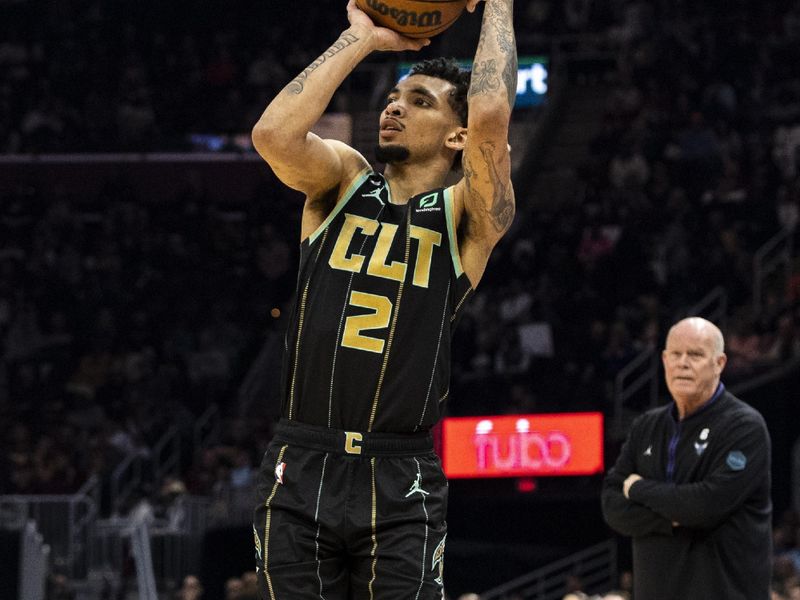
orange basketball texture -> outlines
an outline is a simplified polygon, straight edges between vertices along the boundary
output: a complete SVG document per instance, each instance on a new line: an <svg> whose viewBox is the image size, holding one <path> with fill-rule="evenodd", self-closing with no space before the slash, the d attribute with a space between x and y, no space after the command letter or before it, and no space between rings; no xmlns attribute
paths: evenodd
<svg viewBox="0 0 800 600"><path fill-rule="evenodd" d="M357 6L369 15L376 24L392 29L408 37L415 38L427 38L439 34L453 24L463 11L466 5L466 0L356 0Z"/></svg>

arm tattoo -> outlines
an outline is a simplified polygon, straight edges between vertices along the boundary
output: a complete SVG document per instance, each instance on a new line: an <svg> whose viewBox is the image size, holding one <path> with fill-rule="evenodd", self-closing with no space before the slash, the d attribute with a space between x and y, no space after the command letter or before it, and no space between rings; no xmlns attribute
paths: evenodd
<svg viewBox="0 0 800 600"><path fill-rule="evenodd" d="M488 91L495 91L499 89L500 85L500 78L497 72L496 59L489 59L484 61L475 62L468 95L470 97L486 93Z"/></svg>
<svg viewBox="0 0 800 600"><path fill-rule="evenodd" d="M503 70L502 78L507 90L509 105L512 109L515 103L517 90L518 62L516 51L511 54L511 60L507 62Z"/></svg>
<svg viewBox="0 0 800 600"><path fill-rule="evenodd" d="M486 3L484 19L476 52L476 59L473 71L473 80L476 84L470 88L469 97L499 90L500 82L497 78L498 64L502 65L502 75L501 79L507 93L509 105L513 107L516 96L517 74L518 63L517 58L515 36L513 28L513 0L508 2L496 1ZM490 50L486 48L489 32L493 33L496 47ZM484 56L486 54L496 56L490 59Z"/></svg>
<svg viewBox="0 0 800 600"><path fill-rule="evenodd" d="M489 19L496 31L496 41L501 51L505 54L515 52L515 38L512 23L513 18L512 14L513 10L511 6L501 6L495 3L486 7L489 12Z"/></svg>
<svg viewBox="0 0 800 600"><path fill-rule="evenodd" d="M351 33L344 33L339 38L329 49L320 56L293 80L287 85L287 90L295 95L299 95L304 89L304 84L310 74L328 60L347 47L358 41L358 37Z"/></svg>
<svg viewBox="0 0 800 600"><path fill-rule="evenodd" d="M464 161L463 170L469 198L475 199L479 207L479 211L486 214L492 225L499 234L505 232L512 223L515 212L513 191L510 185L505 184L497 170L495 159L495 144L491 142L485 142L480 145L480 151L487 169L493 193L489 203L477 189L472 187L472 182L476 176L476 172L466 154Z"/></svg>
<svg viewBox="0 0 800 600"><path fill-rule="evenodd" d="M503 71L503 80L508 93L509 105L513 107L516 96L517 75L518 65L515 36L512 24L513 20L513 5L501 7L497 4L492 4L492 17L496 30L496 39L499 49L506 59Z"/></svg>
<svg viewBox="0 0 800 600"><path fill-rule="evenodd" d="M482 155L489 169L489 172L494 192L489 213L491 217L493 225L498 232L504 232L510 226L514 216L514 202L512 192L509 186L504 184L497 170L494 156L495 148L494 143L486 142L480 145Z"/></svg>

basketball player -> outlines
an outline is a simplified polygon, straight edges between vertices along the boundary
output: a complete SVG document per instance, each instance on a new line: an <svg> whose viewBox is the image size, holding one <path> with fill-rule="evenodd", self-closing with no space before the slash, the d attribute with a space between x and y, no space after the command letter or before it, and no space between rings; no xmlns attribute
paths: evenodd
<svg viewBox="0 0 800 600"><path fill-rule="evenodd" d="M644 414L634 422L617 461L604 480L602 502L604 517L614 529L633 538L633 589L636 600L768 600L770 596L771 556L770 439L764 420L758 412L728 392L720 379L726 362L723 334L712 322L694 316L680 321L670 329L662 355L667 387L674 401Z"/></svg>
<svg viewBox="0 0 800 600"><path fill-rule="evenodd" d="M450 339L465 302L480 281L492 249L511 224L515 212L507 137L516 84L517 63L512 18L513 0L486 0L471 79L452 62L439 59L422 62L390 91L381 114L377 158L386 165L385 173L374 172L363 155L341 142L321 139L310 132L344 78L370 53L377 50L417 50L427 44L377 26L351 1L346 8L350 25L329 48L276 96L252 131L255 147L285 185L305 193L297 297L286 338L282 418L261 466L260 501L254 520L257 567L263 596L271 600L335 599L442 599L447 484L431 442L430 429L438 420L449 390ZM462 153L463 179L443 189L447 176ZM469 0L468 9L472 13L480 0Z"/></svg>

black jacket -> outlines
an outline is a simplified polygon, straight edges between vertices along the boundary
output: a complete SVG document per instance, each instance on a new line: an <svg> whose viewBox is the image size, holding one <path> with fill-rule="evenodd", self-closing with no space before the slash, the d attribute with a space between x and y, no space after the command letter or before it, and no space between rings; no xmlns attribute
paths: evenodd
<svg viewBox="0 0 800 600"><path fill-rule="evenodd" d="M758 412L726 391L721 383L718 391L706 405L682 421L678 421L674 403L647 412L636 419L616 463L604 480L602 502L604 517L612 528L633 538L634 600L768 600L770 596L771 553L770 439L764 420ZM633 484L627 500L622 493L622 483L633 472L645 478Z"/></svg>

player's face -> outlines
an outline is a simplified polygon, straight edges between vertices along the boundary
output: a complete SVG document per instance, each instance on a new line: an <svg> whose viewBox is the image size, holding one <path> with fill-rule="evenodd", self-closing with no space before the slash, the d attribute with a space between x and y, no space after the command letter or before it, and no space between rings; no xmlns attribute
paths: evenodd
<svg viewBox="0 0 800 600"><path fill-rule="evenodd" d="M685 323L675 327L668 336L665 349L662 354L667 386L673 398L678 402L690 406L695 406L707 400L713 395L726 361L724 353L716 352L713 334L708 330Z"/></svg>
<svg viewBox="0 0 800 600"><path fill-rule="evenodd" d="M447 141L461 126L457 115L449 103L450 94L454 91L454 86L449 82L438 78L425 75L412 75L401 81L389 93L386 100L386 106L380 117L379 145L382 149L405 148L411 157L422 157L442 151Z"/></svg>

